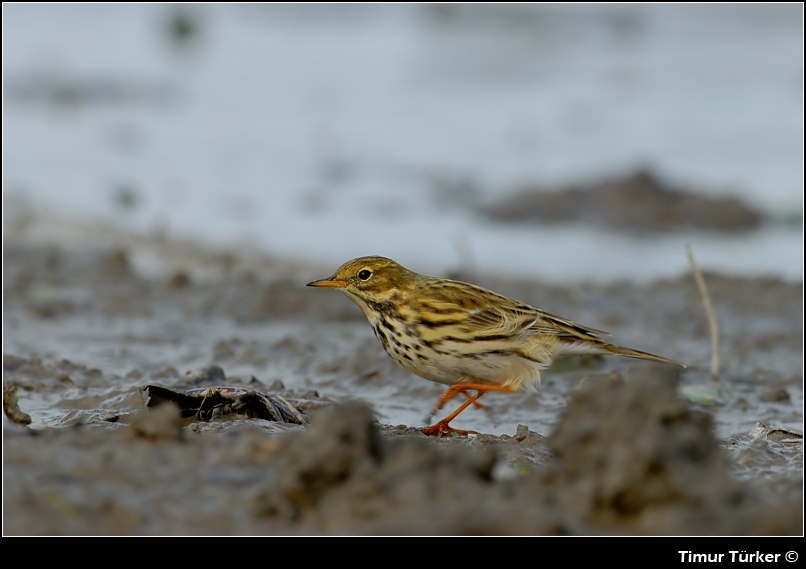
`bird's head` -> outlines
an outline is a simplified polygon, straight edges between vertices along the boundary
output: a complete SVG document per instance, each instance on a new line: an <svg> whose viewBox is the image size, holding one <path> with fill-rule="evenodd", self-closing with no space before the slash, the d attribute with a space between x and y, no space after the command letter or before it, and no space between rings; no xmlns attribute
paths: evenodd
<svg viewBox="0 0 806 569"><path fill-rule="evenodd" d="M417 275L406 269L391 259L378 256L369 256L355 259L347 262L337 269L333 276L311 282L306 286L333 288L339 289L355 300L361 300L372 303L382 303L391 301L394 297L412 286Z"/></svg>

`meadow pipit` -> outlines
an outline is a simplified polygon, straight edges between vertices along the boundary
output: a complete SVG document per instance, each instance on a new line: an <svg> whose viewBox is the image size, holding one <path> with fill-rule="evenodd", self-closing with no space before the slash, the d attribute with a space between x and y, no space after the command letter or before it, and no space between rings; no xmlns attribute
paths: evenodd
<svg viewBox="0 0 806 569"><path fill-rule="evenodd" d="M434 425L421 429L425 434L441 436L449 431L464 435L477 432L453 429L448 423L471 404L481 407L476 401L487 391L515 392L525 386L536 386L540 379L540 371L550 365L557 356L568 354L614 354L660 362L675 363L662 357L608 343L597 336L608 333L583 326L471 284L417 274L384 257L371 256L354 259L342 265L332 277L311 282L308 286L340 289L362 309L387 353L405 369L426 379L451 386L441 396L435 408L435 412L460 392L468 398L455 411Z"/></svg>

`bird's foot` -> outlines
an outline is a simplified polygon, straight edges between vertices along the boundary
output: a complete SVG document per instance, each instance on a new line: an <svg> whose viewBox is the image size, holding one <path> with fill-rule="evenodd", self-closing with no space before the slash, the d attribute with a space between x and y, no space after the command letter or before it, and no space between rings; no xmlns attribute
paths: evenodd
<svg viewBox="0 0 806 569"><path fill-rule="evenodd" d="M442 420L431 426L421 428L420 431L429 436L435 436L442 437L447 434L452 433L458 434L459 436L478 435L478 432L470 430L460 430L449 426L448 421Z"/></svg>

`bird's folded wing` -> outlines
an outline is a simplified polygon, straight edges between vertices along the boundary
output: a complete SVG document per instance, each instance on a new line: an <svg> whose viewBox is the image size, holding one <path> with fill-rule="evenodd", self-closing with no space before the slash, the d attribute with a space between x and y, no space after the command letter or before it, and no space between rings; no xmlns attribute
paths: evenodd
<svg viewBox="0 0 806 569"><path fill-rule="evenodd" d="M609 337L610 333L580 325L572 321L543 312L541 312L541 316L534 328L539 328L546 327L554 332L571 337L595 341L599 340L598 336L604 335Z"/></svg>
<svg viewBox="0 0 806 569"><path fill-rule="evenodd" d="M431 291L432 295L427 302L427 308L439 314L442 318L454 320L459 319L471 331L487 335L517 335L527 331L531 334L540 333L564 337L598 341L598 336L611 334L603 331L583 326L569 320L549 314L529 305L513 301L487 291L482 291L472 287L473 294L463 294L460 301L456 299L457 295L450 289L443 291ZM442 292L441 298L435 298L435 292Z"/></svg>
<svg viewBox="0 0 806 569"><path fill-rule="evenodd" d="M492 307L481 310L470 310L466 324L492 334L518 334L528 330L530 333L545 334L578 339L598 341L600 335L610 335L606 332L580 325L572 321L549 314L536 309L525 310L521 308L506 308Z"/></svg>

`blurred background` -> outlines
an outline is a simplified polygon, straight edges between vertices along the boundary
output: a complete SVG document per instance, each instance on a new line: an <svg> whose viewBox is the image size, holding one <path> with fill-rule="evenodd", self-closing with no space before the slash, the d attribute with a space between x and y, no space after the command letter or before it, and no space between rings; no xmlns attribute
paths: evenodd
<svg viewBox="0 0 806 569"><path fill-rule="evenodd" d="M764 275L803 281L803 5L239 5L3 5L3 210L41 211L76 220L99 219L128 231L161 233L222 247L249 247L283 257L338 265L353 257L380 253L416 271L441 275L457 269L535 278L549 282L647 280L688 272L684 244L691 243L701 268L736 275Z"/></svg>

